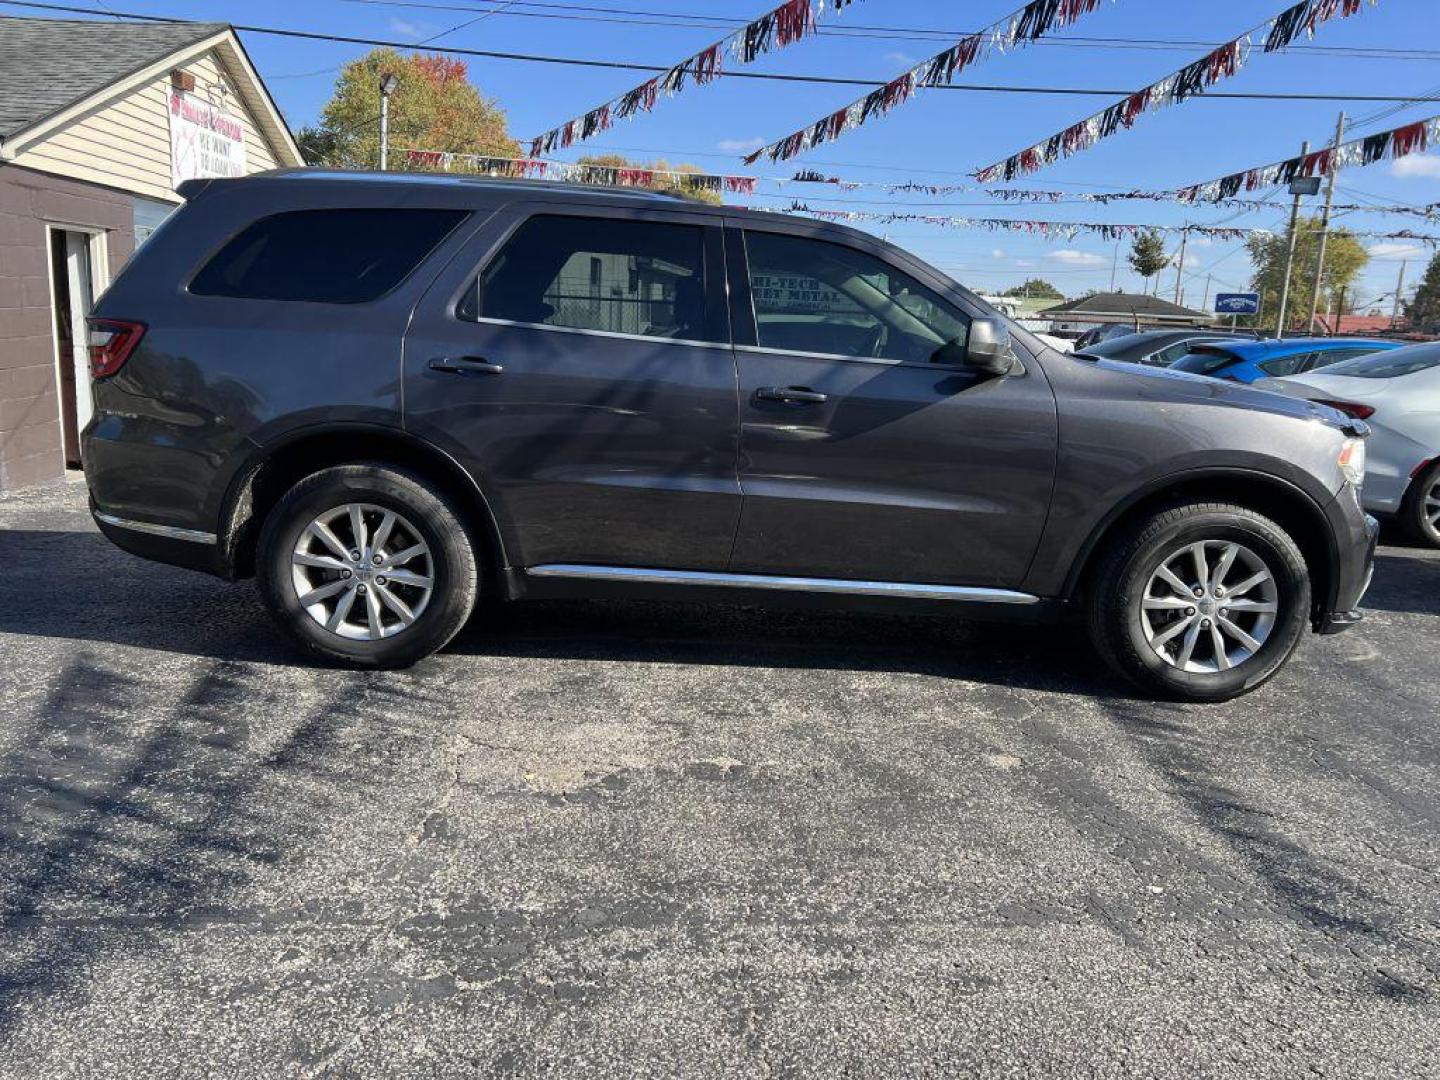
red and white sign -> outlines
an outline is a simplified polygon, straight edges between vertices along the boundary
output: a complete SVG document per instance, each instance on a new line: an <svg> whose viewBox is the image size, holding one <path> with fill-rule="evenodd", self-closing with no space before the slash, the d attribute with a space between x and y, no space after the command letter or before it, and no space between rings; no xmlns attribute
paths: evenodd
<svg viewBox="0 0 1440 1080"><path fill-rule="evenodd" d="M244 176L246 171L244 133L240 120L203 99L177 89L171 89L169 104L172 172L172 186L190 179Z"/></svg>

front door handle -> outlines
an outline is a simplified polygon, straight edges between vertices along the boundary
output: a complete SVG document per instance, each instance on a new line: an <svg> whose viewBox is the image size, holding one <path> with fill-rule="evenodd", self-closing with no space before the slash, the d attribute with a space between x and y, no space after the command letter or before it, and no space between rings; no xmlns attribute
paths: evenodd
<svg viewBox="0 0 1440 1080"><path fill-rule="evenodd" d="M829 400L826 394L803 387L761 387L755 391L755 397L760 400L777 401L799 405L820 404Z"/></svg>
<svg viewBox="0 0 1440 1080"><path fill-rule="evenodd" d="M458 358L443 357L432 359L429 364L430 369L439 372L461 374L501 374L504 370L502 365L488 362L479 357L467 356Z"/></svg>

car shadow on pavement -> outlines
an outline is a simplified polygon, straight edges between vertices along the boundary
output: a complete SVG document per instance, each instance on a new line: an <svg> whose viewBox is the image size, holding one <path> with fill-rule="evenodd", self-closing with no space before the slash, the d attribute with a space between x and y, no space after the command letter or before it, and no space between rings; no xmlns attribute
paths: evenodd
<svg viewBox="0 0 1440 1080"><path fill-rule="evenodd" d="M1375 578L1362 603L1365 609L1398 613L1440 615L1440 553L1427 549L1387 549L1377 554Z"/></svg>
<svg viewBox="0 0 1440 1080"><path fill-rule="evenodd" d="M349 763L356 741L378 737L403 688L360 678L316 698L279 731L251 732L246 719L257 700L278 695L272 675L260 666L227 662L207 663L183 685L152 678L145 669L125 669L87 651L71 658L54 676L46 699L17 705L0 765L0 1038L36 1000L66 992L111 953L157 947L166 934L228 924L257 924L265 913L231 908L226 901L260 872L302 848L323 811L325 782L363 785L366 774Z"/></svg>
<svg viewBox="0 0 1440 1080"><path fill-rule="evenodd" d="M1205 727L1184 722L1181 706L1105 702L1113 722L1124 732L1175 797L1183 802L1197 821L1238 857L1263 892L1254 898L1216 895L1210 905L1240 919L1245 908L1295 923L1307 936L1295 952L1302 960L1307 954L1341 966L1353 976L1361 994L1414 1003L1429 1002L1440 976L1440 950L1404 929L1402 914L1387 900L1285 830L1286 815L1282 805L1268 806L1244 792L1245 777L1225 775L1226 761L1239 760L1247 770L1253 768L1249 755L1230 759ZM1400 973L1406 970L1425 973L1414 981Z"/></svg>
<svg viewBox="0 0 1440 1080"><path fill-rule="evenodd" d="M743 667L899 672L1069 694L1123 694L1123 684L1102 667L1080 629L1064 625L1029 625L929 616L783 611L719 604L594 600L590 601L536 601L484 610L450 645L446 652L469 655Z"/></svg>
<svg viewBox="0 0 1440 1080"><path fill-rule="evenodd" d="M214 659L289 666L305 662L275 633L250 581L229 583L206 574L143 560L117 549L95 531L0 529L0 564L8 568L4 601L0 606L0 632L137 647Z"/></svg>
<svg viewBox="0 0 1440 1080"><path fill-rule="evenodd" d="M512 605L486 604L442 655L457 655L626 660L660 663L898 671L1075 694L1118 693L1121 685L1102 669L1081 632L1072 627L975 622L953 618L762 610L735 606L631 601L541 601ZM148 562L119 551L95 531L0 530L0 564L11 568L6 603L0 606L0 632L120 645L229 661L293 667L312 664L280 636L263 609L251 581L226 582L201 573Z"/></svg>

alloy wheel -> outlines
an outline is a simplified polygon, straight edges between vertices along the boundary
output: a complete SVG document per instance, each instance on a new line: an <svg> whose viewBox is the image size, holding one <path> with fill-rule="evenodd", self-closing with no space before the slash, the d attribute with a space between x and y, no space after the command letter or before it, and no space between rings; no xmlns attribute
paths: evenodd
<svg viewBox="0 0 1440 1080"><path fill-rule="evenodd" d="M1440 480L1437 480L1433 486L1427 491L1424 497L1424 503L1422 513L1430 528L1437 533L1440 533Z"/></svg>
<svg viewBox="0 0 1440 1080"><path fill-rule="evenodd" d="M292 582L301 606L314 621L339 637L355 640L375 640L400 634L419 618L430 601L434 586L434 562L430 548L411 522L394 511L374 504L352 503L338 506L316 517L300 534L292 554Z"/></svg>
<svg viewBox="0 0 1440 1080"><path fill-rule="evenodd" d="M1275 575L1261 557L1249 547L1232 541L1202 541L1189 544L1166 556L1150 576L1140 602L1140 622L1149 647L1168 665L1189 673L1213 674L1233 669L1259 653L1276 625L1280 604Z"/></svg>

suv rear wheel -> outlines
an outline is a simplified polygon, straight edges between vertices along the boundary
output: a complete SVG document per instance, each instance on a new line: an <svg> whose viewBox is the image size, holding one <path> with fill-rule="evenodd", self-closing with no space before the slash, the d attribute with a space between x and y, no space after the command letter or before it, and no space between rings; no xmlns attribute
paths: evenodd
<svg viewBox="0 0 1440 1080"><path fill-rule="evenodd" d="M1429 546L1440 548L1440 461L1436 461L1412 482L1401 510L1401 518L1407 530L1414 539Z"/></svg>
<svg viewBox="0 0 1440 1080"><path fill-rule="evenodd" d="M365 463L328 468L298 482L268 514L260 536L256 567L262 595L273 617L304 648L333 662L370 667L404 667L443 647L464 624L475 604L479 579L473 545L454 508L420 478L386 465Z"/></svg>
<svg viewBox="0 0 1440 1080"><path fill-rule="evenodd" d="M1161 511L1134 524L1104 555L1091 587L1088 613L1092 639L1112 667L1148 691L1180 700L1219 702L1253 690L1275 675L1302 638L1312 602L1307 566L1292 538L1278 524L1247 508L1224 504L1183 504Z"/></svg>

